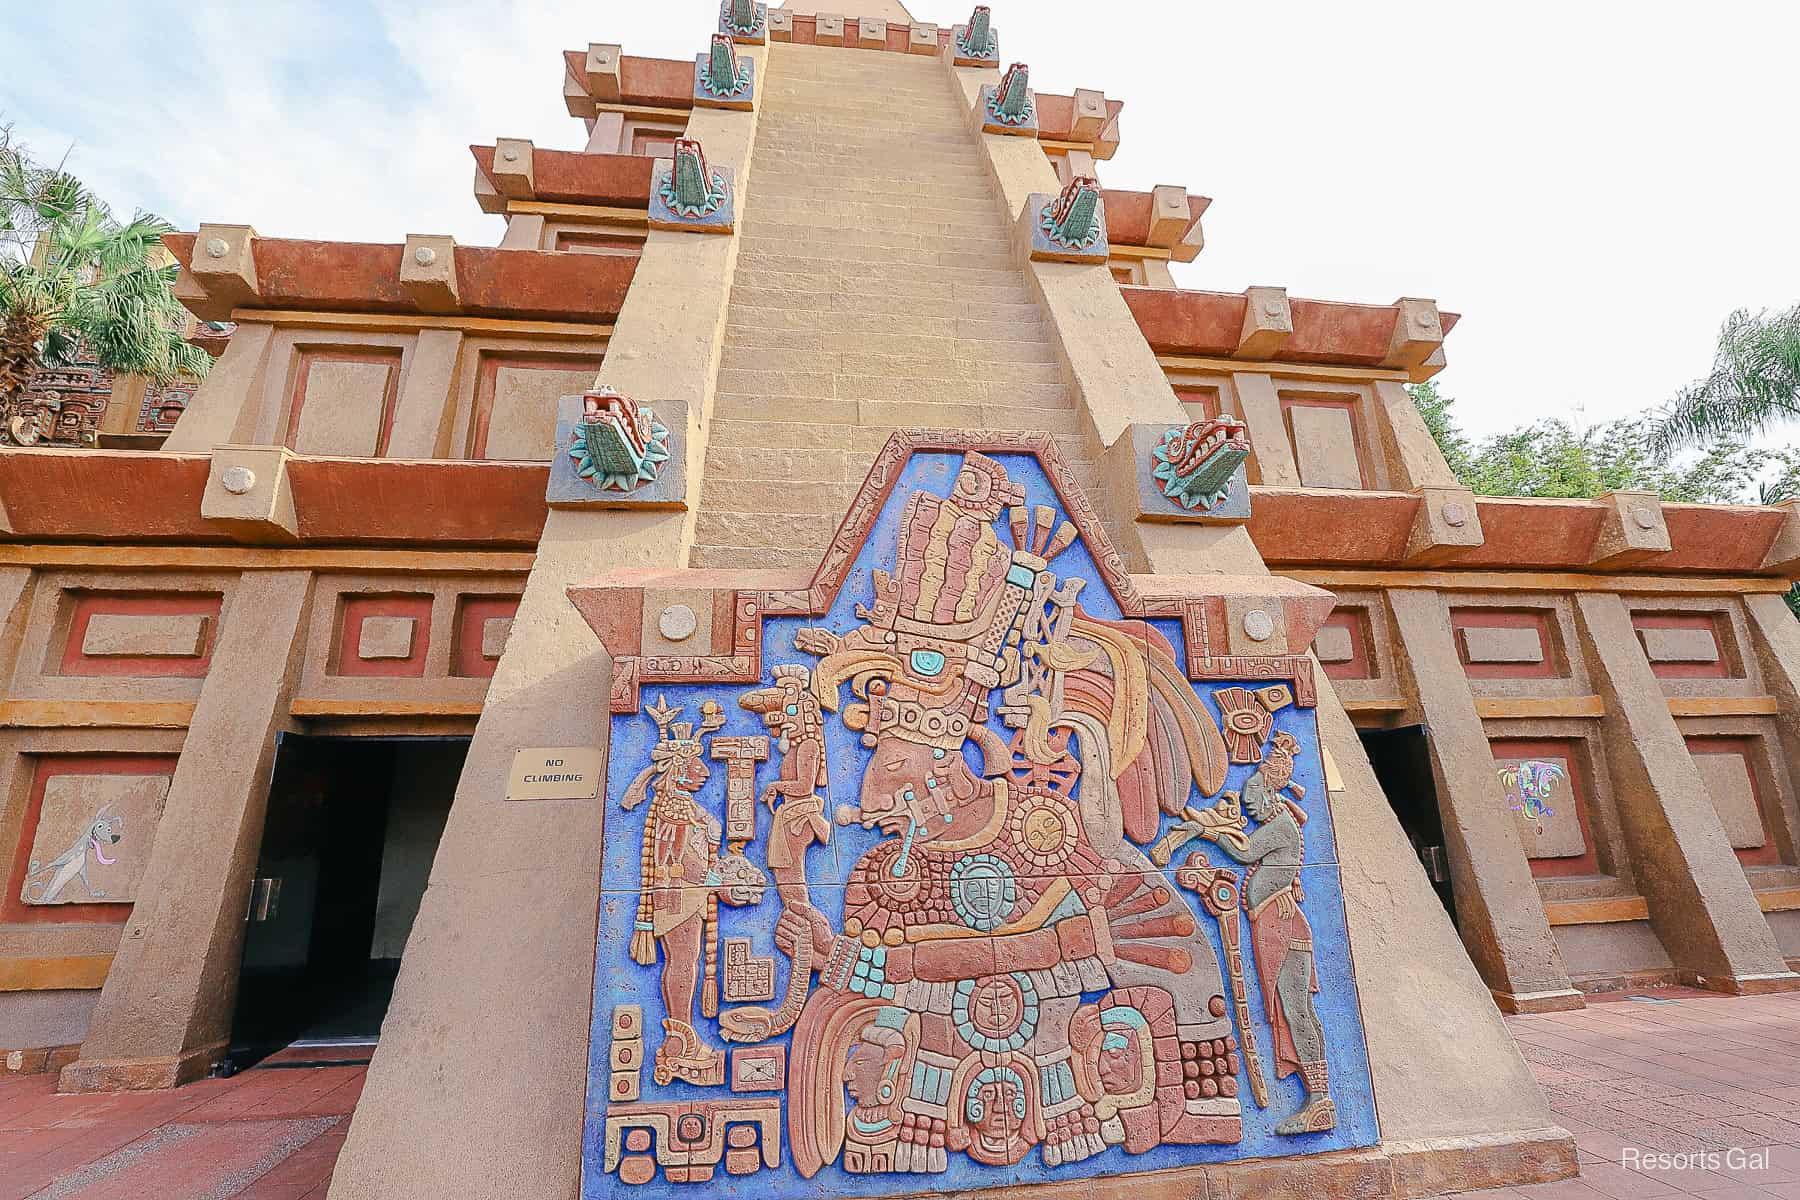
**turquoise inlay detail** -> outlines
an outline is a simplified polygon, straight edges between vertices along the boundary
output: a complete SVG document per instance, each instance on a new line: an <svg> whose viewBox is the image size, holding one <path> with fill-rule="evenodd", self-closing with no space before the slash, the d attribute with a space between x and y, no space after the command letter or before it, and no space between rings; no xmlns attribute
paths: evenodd
<svg viewBox="0 0 1800 1200"><path fill-rule="evenodd" d="M1006 576L1006 582L1014 586L1026 589L1034 587L1037 573L1028 567L1021 564L1014 564L1009 569Z"/></svg>
<svg viewBox="0 0 1800 1200"><path fill-rule="evenodd" d="M922 676L935 677L943 671L946 663L945 655L940 651L925 649L916 649L911 652L910 661L912 669Z"/></svg>
<svg viewBox="0 0 1800 1200"><path fill-rule="evenodd" d="M990 932L1005 923L1017 900L1017 887L1010 865L993 855L979 854L962 858L951 869L950 896L953 909L965 925L980 932Z"/></svg>
<svg viewBox="0 0 1800 1200"><path fill-rule="evenodd" d="M1018 1026L1009 1035L997 1036L985 1032L976 1024L970 1011L977 980L964 980L957 983L952 999L952 1019L960 1037L974 1049L994 1052L1011 1051L1023 1048L1035 1034L1039 1018L1038 994L1028 974L1013 971L1005 976L1017 986L1023 999Z"/></svg>

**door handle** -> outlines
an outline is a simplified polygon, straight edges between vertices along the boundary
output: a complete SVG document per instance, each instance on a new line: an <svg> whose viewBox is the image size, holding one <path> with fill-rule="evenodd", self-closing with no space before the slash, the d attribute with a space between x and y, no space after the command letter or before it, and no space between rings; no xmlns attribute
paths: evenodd
<svg viewBox="0 0 1800 1200"><path fill-rule="evenodd" d="M252 882L245 921L253 923L265 922L277 915L279 898L283 880L279 877L257 877Z"/></svg>

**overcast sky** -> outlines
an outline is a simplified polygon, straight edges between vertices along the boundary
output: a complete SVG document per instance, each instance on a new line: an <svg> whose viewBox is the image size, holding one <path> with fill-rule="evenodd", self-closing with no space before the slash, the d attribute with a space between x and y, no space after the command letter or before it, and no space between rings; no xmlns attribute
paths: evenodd
<svg viewBox="0 0 1800 1200"><path fill-rule="evenodd" d="M1122 150L1100 173L1108 187L1177 183L1213 199L1202 257L1176 272L1182 286L1235 291L1251 284L1283 284L1293 295L1386 303L1402 295L1430 296L1465 318L1449 339L1443 383L1476 433L1551 414L1597 422L1656 404L1707 367L1719 322L1733 307L1784 307L1800 301L1800 155L1795 154L1800 3L1357 3L1221 4L1203 0L992 0L1005 61L1026 60L1040 89L1098 88L1125 102ZM475 209L467 144L518 135L546 147L580 149L584 132L562 107L560 50L617 41L631 54L687 58L700 51L715 21L716 0L92 0L80 5L5 0L0 112L41 156L61 156L120 209L148 208L191 230L200 220L253 224L262 235L396 242L409 232L450 232L466 243L494 244L502 224ZM915 16L945 24L966 18L966 7L919 0Z"/></svg>

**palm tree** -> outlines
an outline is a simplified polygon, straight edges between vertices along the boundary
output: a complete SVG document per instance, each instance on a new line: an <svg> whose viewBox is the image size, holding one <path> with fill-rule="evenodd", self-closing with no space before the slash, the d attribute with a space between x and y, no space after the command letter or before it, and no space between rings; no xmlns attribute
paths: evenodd
<svg viewBox="0 0 1800 1200"><path fill-rule="evenodd" d="M1722 439L1747 440L1782 422L1800 418L1800 305L1778 313L1733 312L1722 327L1713 368L1707 377L1683 389L1659 415L1652 429L1653 448L1663 452Z"/></svg>
<svg viewBox="0 0 1800 1200"><path fill-rule="evenodd" d="M177 271L159 241L173 227L156 217L142 213L123 223L70 173L36 164L5 128L0 128L0 443L30 444L40 432L32 414L20 412L20 399L39 365L67 366L83 348L104 368L168 383L182 376L203 377L212 360L203 350L184 341L187 316L171 292Z"/></svg>

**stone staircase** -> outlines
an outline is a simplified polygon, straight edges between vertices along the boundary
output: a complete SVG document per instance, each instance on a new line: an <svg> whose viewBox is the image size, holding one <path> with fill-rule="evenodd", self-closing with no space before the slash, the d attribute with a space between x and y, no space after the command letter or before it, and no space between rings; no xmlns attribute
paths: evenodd
<svg viewBox="0 0 1800 1200"><path fill-rule="evenodd" d="M894 428L921 426L1043 430L1054 434L1086 483L1092 473L1074 402L1023 270L1015 261L975 143L940 63L926 57L781 43L770 45L751 188L740 214L740 255L731 298L691 567L814 567L880 447Z"/></svg>

